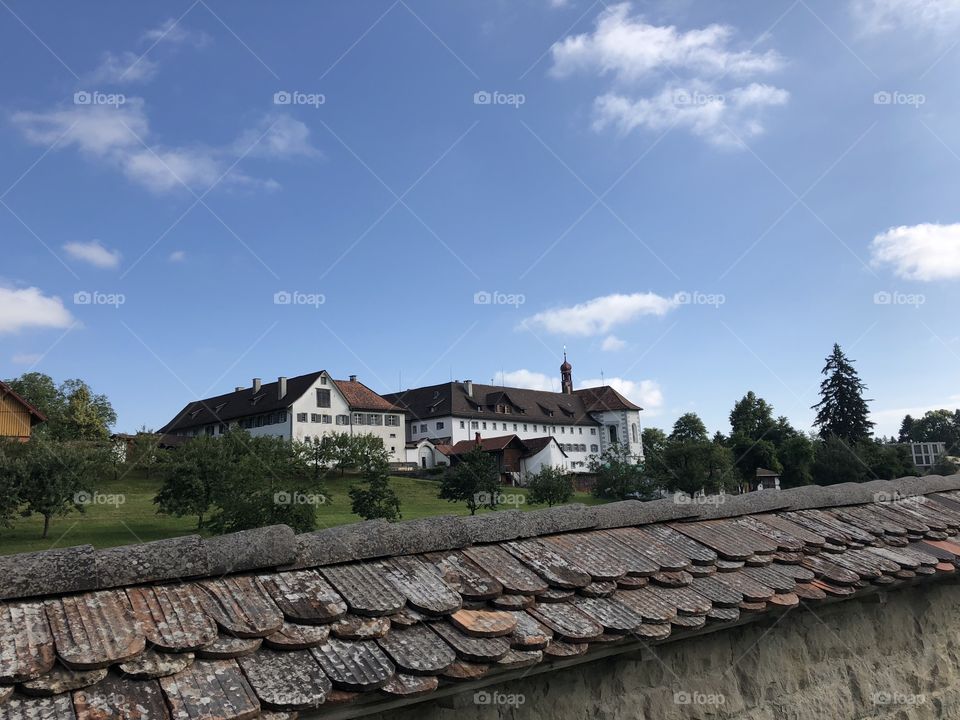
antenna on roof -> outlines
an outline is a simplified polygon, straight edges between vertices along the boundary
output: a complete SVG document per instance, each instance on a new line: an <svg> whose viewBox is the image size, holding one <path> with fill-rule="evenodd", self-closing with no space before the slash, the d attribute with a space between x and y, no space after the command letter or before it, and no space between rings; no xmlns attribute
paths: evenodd
<svg viewBox="0 0 960 720"><path fill-rule="evenodd" d="M604 372L601 368L601 386L605 386Z"/></svg>

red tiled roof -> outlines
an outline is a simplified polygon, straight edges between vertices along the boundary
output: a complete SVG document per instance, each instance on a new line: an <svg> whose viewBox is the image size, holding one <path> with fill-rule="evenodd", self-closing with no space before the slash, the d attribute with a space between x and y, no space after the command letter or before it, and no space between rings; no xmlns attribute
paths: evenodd
<svg viewBox="0 0 960 720"><path fill-rule="evenodd" d="M512 434L503 436L481 438L480 445L483 451L488 452L494 452L503 450L512 444L517 444L522 449L526 449L525 441L521 440L517 435ZM477 445L477 441L474 439L456 442L452 447L450 454L457 455L465 454L471 452Z"/></svg>
<svg viewBox="0 0 960 720"><path fill-rule="evenodd" d="M673 501L637 502L389 523L376 521L298 535L282 525L204 540L196 536L97 551L84 546L0 558L0 719L127 717L131 707L151 717L166 717L167 708L183 719L258 717L263 710L307 711L355 701L365 711L421 696L461 679L500 683L521 677L530 667L573 656L605 658L758 619L772 623L802 601L812 607L929 580L955 577L960 558L960 474L729 496L720 504Z"/></svg>
<svg viewBox="0 0 960 720"><path fill-rule="evenodd" d="M402 412L402 410L357 380L334 380L338 388L345 398L352 409L385 412Z"/></svg>

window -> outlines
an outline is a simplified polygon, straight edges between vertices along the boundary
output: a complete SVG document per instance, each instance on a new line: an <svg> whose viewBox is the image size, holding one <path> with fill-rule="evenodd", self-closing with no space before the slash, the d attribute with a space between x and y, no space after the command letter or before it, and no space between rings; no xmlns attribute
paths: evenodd
<svg viewBox="0 0 960 720"><path fill-rule="evenodd" d="M502 430L507 430L507 425L506 423L502 423Z"/></svg>
<svg viewBox="0 0 960 720"><path fill-rule="evenodd" d="M399 427L400 423L400 417L397 415L385 415L385 425L395 427Z"/></svg>
<svg viewBox="0 0 960 720"><path fill-rule="evenodd" d="M321 421L321 414L313 413L311 413L311 422L314 423L320 423Z"/></svg>
<svg viewBox="0 0 960 720"><path fill-rule="evenodd" d="M478 422L476 421L471 421L471 429L478 429Z"/></svg>
<svg viewBox="0 0 960 720"><path fill-rule="evenodd" d="M528 429L527 423L523 425L523 430L526 432ZM534 425L534 430L536 430L536 428Z"/></svg>
<svg viewBox="0 0 960 720"><path fill-rule="evenodd" d="M484 422L482 423L482 427L484 430L487 429L487 424L488 423Z"/></svg>
<svg viewBox="0 0 960 720"><path fill-rule="evenodd" d="M444 422L440 421L439 421L437 422L436 423L436 430L440 430L444 429Z"/></svg>
<svg viewBox="0 0 960 720"><path fill-rule="evenodd" d="M635 444L639 442L638 433L638 427L636 423L631 424L632 440Z"/></svg>
<svg viewBox="0 0 960 720"><path fill-rule="evenodd" d="M324 408L331 408L331 391L328 389L318 389L316 391L317 403L317 407Z"/></svg>
<svg viewBox="0 0 960 720"><path fill-rule="evenodd" d="M591 435L596 435L596 428L591 428Z"/></svg>
<svg viewBox="0 0 960 720"><path fill-rule="evenodd" d="M336 415L336 425L344 426L349 425L349 415Z"/></svg>
<svg viewBox="0 0 960 720"><path fill-rule="evenodd" d="M465 429L465 421L460 420L459 425L461 429Z"/></svg>
<svg viewBox="0 0 960 720"><path fill-rule="evenodd" d="M367 414L367 424L372 425L379 426L383 424L383 416L380 414Z"/></svg>
<svg viewBox="0 0 960 720"><path fill-rule="evenodd" d="M209 425L205 427L205 434L209 436L210 436L214 435L214 431L215 429L213 425Z"/></svg>
<svg viewBox="0 0 960 720"><path fill-rule="evenodd" d="M362 413L353 413L353 425L361 425L365 424L364 420L366 416Z"/></svg>
<svg viewBox="0 0 960 720"><path fill-rule="evenodd" d="M219 433L224 435L227 431L227 425L223 423L219 423Z"/></svg>
<svg viewBox="0 0 960 720"><path fill-rule="evenodd" d="M600 450L597 444L591 444L590 449L592 453L596 453Z"/></svg>
<svg viewBox="0 0 960 720"><path fill-rule="evenodd" d="M582 428L578 428L579 434L582 435L583 433L583 428L581 427Z"/></svg>
<svg viewBox="0 0 960 720"><path fill-rule="evenodd" d="M566 427L561 426L561 433L564 434L566 433Z"/></svg>
<svg viewBox="0 0 960 720"><path fill-rule="evenodd" d="M516 432L518 430L518 426L515 422L513 425L513 430Z"/></svg>
<svg viewBox="0 0 960 720"><path fill-rule="evenodd" d="M320 417L323 424L332 424L333 420L332 416L327 414L325 414Z"/></svg>
<svg viewBox="0 0 960 720"><path fill-rule="evenodd" d="M322 385L327 385L327 378L324 374L322 377L321 375L320 381Z"/></svg>
<svg viewBox="0 0 960 720"><path fill-rule="evenodd" d="M282 423L286 422L287 413L286 410L283 410L278 413L278 423Z"/></svg>
<svg viewBox="0 0 960 720"><path fill-rule="evenodd" d="M306 413L297 413L297 422L307 422L308 414Z"/></svg>
<svg viewBox="0 0 960 720"><path fill-rule="evenodd" d="M427 425L425 424L421 424L420 427L420 432L427 432Z"/></svg>

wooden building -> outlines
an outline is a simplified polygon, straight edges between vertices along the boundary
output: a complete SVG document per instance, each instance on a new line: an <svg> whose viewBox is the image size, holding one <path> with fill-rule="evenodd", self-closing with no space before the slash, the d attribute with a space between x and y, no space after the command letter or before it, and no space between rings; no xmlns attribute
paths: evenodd
<svg viewBox="0 0 960 720"><path fill-rule="evenodd" d="M33 426L46 420L45 415L11 388L8 384L0 380L0 438L11 438L26 442L30 438Z"/></svg>

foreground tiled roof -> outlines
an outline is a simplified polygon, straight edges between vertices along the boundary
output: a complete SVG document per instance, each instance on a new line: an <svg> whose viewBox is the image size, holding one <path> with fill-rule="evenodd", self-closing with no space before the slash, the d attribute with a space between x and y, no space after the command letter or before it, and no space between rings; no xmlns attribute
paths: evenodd
<svg viewBox="0 0 960 720"><path fill-rule="evenodd" d="M299 535L282 525L208 540L192 537L97 551L88 546L0 558L0 720L91 720L105 718L288 718L355 709L359 713L426 696L465 681L503 681L535 666L550 667L725 627L786 611L801 603L824 603L955 574L960 561L960 475L751 493L717 504L629 501L594 507L567 506L532 512L503 511L470 518L439 518L391 524L375 521Z"/></svg>

